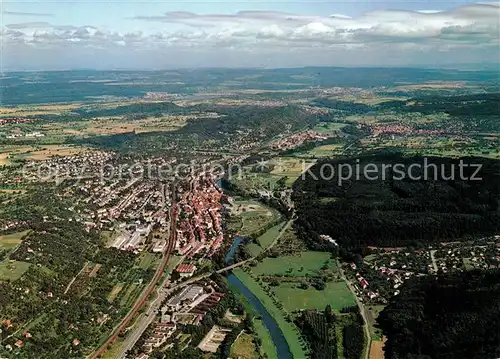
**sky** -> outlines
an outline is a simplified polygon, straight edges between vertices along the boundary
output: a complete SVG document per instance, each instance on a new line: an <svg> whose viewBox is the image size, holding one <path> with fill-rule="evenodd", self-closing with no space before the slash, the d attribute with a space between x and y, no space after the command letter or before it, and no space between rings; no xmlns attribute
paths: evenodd
<svg viewBox="0 0 500 359"><path fill-rule="evenodd" d="M84 68L101 69L157 69L205 67L269 67L334 66L443 66L468 64L500 63L500 2L476 2L454 0L342 1L334 0L204 1L62 0L16 1L2 0L1 5L1 66L3 71L22 70L47 70Z"/></svg>

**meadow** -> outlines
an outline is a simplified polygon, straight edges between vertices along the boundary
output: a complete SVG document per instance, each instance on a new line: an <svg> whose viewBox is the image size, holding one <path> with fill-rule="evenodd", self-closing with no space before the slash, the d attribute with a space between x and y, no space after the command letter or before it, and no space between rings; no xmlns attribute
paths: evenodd
<svg viewBox="0 0 500 359"><path fill-rule="evenodd" d="M273 288L274 295L281 301L285 310L290 312L305 309L315 309L322 310L329 304L334 311L340 312L343 308L352 306L356 304L355 298L343 280L338 282L327 282L324 290L318 290L313 287L305 289L299 289L295 283L282 283L278 286Z"/></svg>

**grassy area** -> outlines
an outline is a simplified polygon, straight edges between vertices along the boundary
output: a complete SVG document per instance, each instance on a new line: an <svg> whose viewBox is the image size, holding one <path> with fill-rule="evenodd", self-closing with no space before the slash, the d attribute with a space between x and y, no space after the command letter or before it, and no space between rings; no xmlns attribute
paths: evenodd
<svg viewBox="0 0 500 359"><path fill-rule="evenodd" d="M320 291L312 287L304 290L297 287L296 283L285 283L273 288L273 292L283 305L284 309L290 312L292 311L304 309L316 309L323 310L327 305L331 305L333 310L339 311L343 308L355 305L356 303L355 298L349 290L344 281L340 282L332 282L326 283L325 289Z"/></svg>
<svg viewBox="0 0 500 359"><path fill-rule="evenodd" d="M255 319L253 323L254 323L255 330L258 336L261 340L261 347L260 349L263 354L266 354L267 359L278 359L277 351L275 346L272 340L270 333L261 319Z"/></svg>
<svg viewBox="0 0 500 359"><path fill-rule="evenodd" d="M326 252L305 251L307 252L301 252L299 256L285 256L274 258L264 258L256 267L252 268L252 272L256 275L282 275L289 274L293 276L304 276L307 274L313 274L321 269L326 264L328 264L330 268L336 267L336 262L330 258L330 254Z"/></svg>
<svg viewBox="0 0 500 359"><path fill-rule="evenodd" d="M274 318L284 335L294 358L305 358L306 354L302 348L300 343L301 339L298 330L293 323L288 322L285 317L285 314L281 310L277 308L272 299L252 277L241 269L235 269L233 272L246 287L256 296L266 309L270 315Z"/></svg>
<svg viewBox="0 0 500 359"><path fill-rule="evenodd" d="M159 256L152 253L146 252L142 252L138 258L136 260L136 265L142 269L155 268L158 264L160 260Z"/></svg>
<svg viewBox="0 0 500 359"><path fill-rule="evenodd" d="M14 248L20 243L21 243L23 237L27 235L29 232L29 230L25 230L27 231L18 232L6 235L0 236L0 249L10 249Z"/></svg>
<svg viewBox="0 0 500 359"><path fill-rule="evenodd" d="M123 284L115 284L108 296L107 300L111 303L121 291L123 288Z"/></svg>
<svg viewBox="0 0 500 359"><path fill-rule="evenodd" d="M366 309L366 315L371 338L373 340L379 341L382 340L383 334L381 330L375 327L376 323L376 321L380 313L384 308L384 306L382 305L374 305L372 306L367 306Z"/></svg>
<svg viewBox="0 0 500 359"><path fill-rule="evenodd" d="M227 222L230 229L235 231L243 236L248 236L256 232L257 232L270 223L274 222L280 215L277 211L253 200L235 200L232 207L230 220Z"/></svg>
<svg viewBox="0 0 500 359"><path fill-rule="evenodd" d="M267 247L271 245L274 240L276 239L279 234L281 229L285 222L281 222L267 231L261 236L257 240L260 245L254 243L250 243L247 247L248 251L252 256L256 256L263 252Z"/></svg>
<svg viewBox="0 0 500 359"><path fill-rule="evenodd" d="M259 357L256 346L254 344L252 335L245 333L241 333L237 339L234 343L231 350L231 357L245 359L258 359Z"/></svg>
<svg viewBox="0 0 500 359"><path fill-rule="evenodd" d="M286 176L287 178L285 182L286 185L291 186L303 172L305 172L308 168L314 164L314 161L306 160L294 157L280 157L273 159L275 166L270 173L275 176L279 177L278 179Z"/></svg>
<svg viewBox="0 0 500 359"><path fill-rule="evenodd" d="M11 280L9 281L14 281L21 277L29 268L32 264L30 263L19 261L10 261L8 260L0 263L0 281Z"/></svg>

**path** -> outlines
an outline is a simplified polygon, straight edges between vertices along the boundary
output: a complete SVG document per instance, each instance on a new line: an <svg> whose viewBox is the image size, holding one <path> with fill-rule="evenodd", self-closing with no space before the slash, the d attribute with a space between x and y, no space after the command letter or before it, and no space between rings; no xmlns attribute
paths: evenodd
<svg viewBox="0 0 500 359"><path fill-rule="evenodd" d="M366 338L367 338L365 348L364 355L364 359L369 359L370 350L372 341L370 332L368 326L368 322L365 314L365 310L364 306L359 299L350 281L346 277L344 272L339 262L339 265L341 276L348 286L348 287L354 296L361 315L364 323L363 326Z"/></svg>

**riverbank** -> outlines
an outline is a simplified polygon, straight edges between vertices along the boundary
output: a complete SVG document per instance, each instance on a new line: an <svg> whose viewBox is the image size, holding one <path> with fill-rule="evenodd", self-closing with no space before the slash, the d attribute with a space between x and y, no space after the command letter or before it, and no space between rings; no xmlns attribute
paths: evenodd
<svg viewBox="0 0 500 359"><path fill-rule="evenodd" d="M241 269L234 269L232 275L236 277L257 299L276 324L277 328L269 328L268 323L265 323L270 331L278 352L278 357L281 359L285 359L288 357L281 353L285 352L282 347L280 335L284 338L290 354L289 358L306 358L307 356L306 352L302 347L301 343L303 342L298 330L293 323L288 321L283 311L276 307L272 299L252 277ZM273 332L278 329L278 333Z"/></svg>

